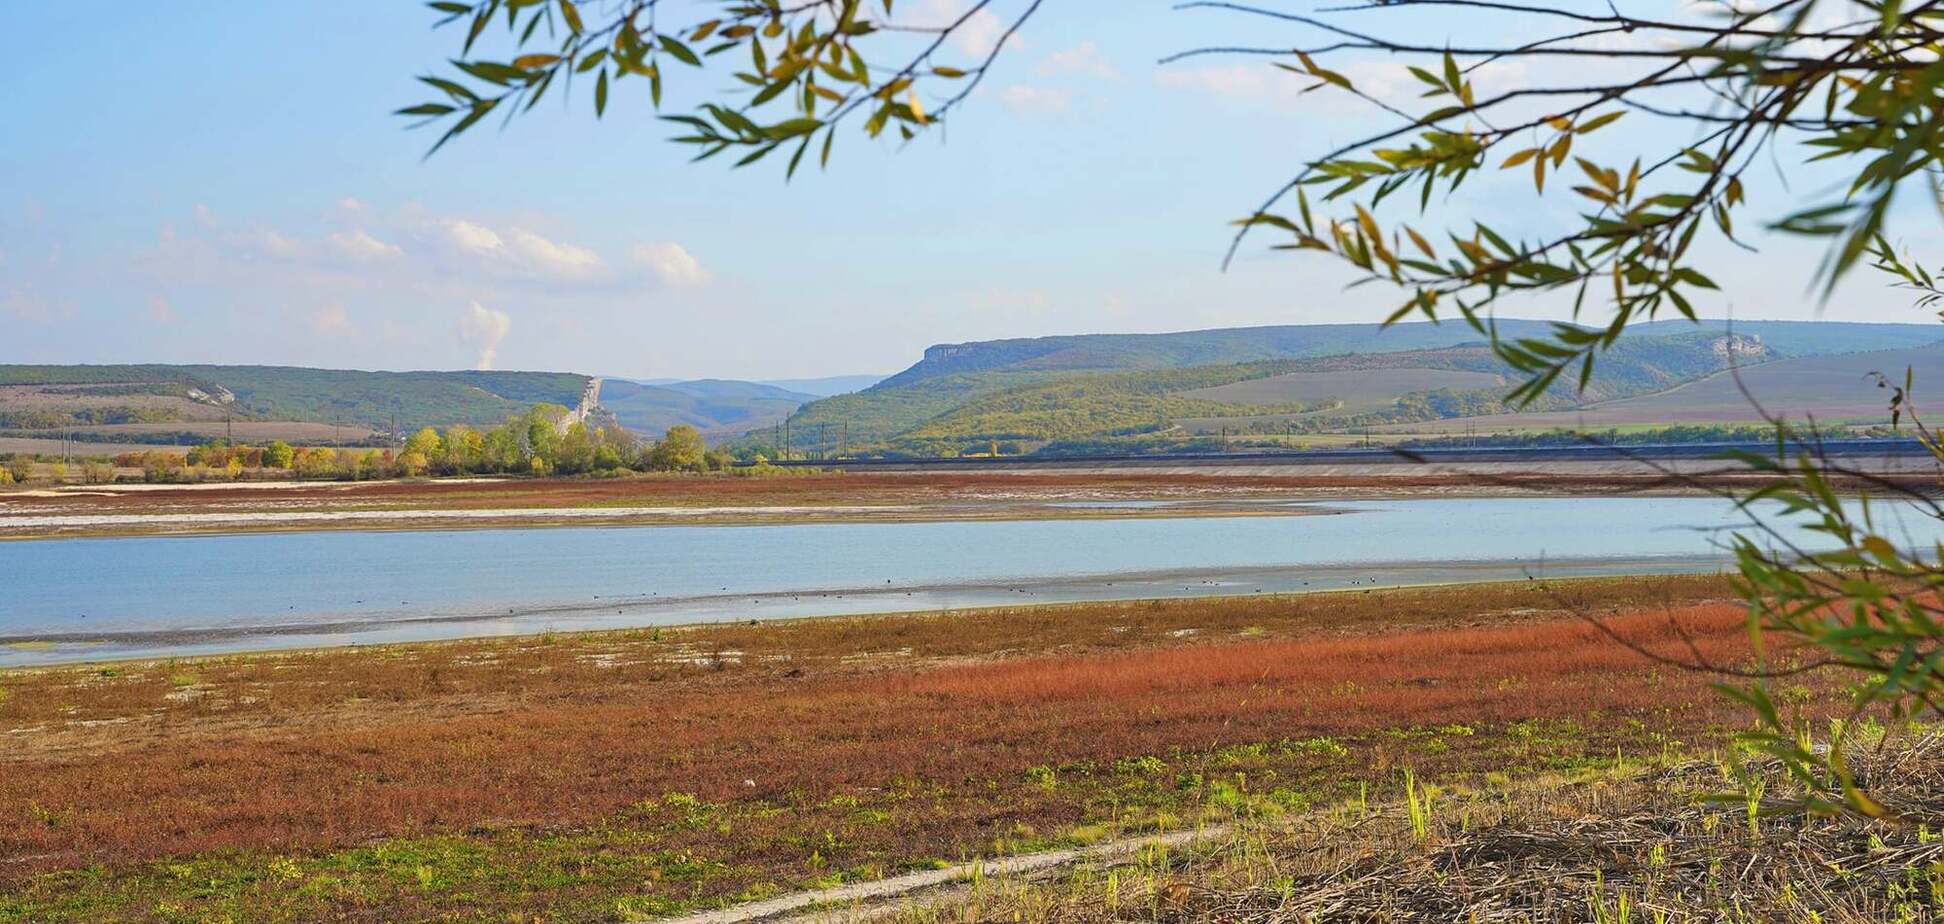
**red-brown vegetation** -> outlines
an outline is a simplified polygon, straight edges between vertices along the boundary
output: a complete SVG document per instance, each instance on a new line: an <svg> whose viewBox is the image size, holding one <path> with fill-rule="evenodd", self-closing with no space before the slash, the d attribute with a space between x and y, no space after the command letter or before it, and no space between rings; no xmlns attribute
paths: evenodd
<svg viewBox="0 0 1944 924"><path fill-rule="evenodd" d="M1428 769L1483 771L1505 765L1504 736L1485 736L1439 755L1411 754L1381 731L1453 723L1485 728L1535 720L1586 720L1586 748L1645 747L1642 729L1690 737L1735 714L1695 676L1652 664L1574 618L1364 635L1273 639L1185 637L1170 647L900 667L812 652L798 662L775 650L763 662L730 667L748 654L721 648L693 663L592 678L532 697L502 696L476 712L432 690L465 688L469 673L498 677L489 687L518 688L521 656L491 657L493 642L472 643L467 659L442 658L392 703L368 699L259 719L174 713L135 745L31 750L35 732L11 736L31 745L0 777L0 877L94 862L114 863L230 848L309 849L359 843L375 837L511 825L549 828L593 824L667 792L786 801L924 780L946 787L1016 780L1029 767L1328 735L1359 743L1358 765L1373 773L1407 758ZM1731 660L1747 653L1739 607L1703 604L1621 614L1611 624L1643 644L1684 652L1683 633L1709 657ZM967 814L942 813L912 835L952 840L997 822L989 807ZM285 689L333 682L301 661L284 661L288 676L244 690L259 703ZM1005 817L1037 822L1075 817L1076 807L1045 798L1005 806ZM1129 607L1108 608L1096 628L1112 630ZM1372 598L1344 594L1335 599L1368 608ZM40 701L24 683L22 708ZM385 659L383 651L343 656Z"/></svg>

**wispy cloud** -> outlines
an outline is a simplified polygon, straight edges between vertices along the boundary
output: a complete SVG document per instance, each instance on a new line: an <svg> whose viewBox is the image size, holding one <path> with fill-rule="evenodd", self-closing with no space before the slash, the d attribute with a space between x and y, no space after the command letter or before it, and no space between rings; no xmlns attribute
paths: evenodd
<svg viewBox="0 0 1944 924"><path fill-rule="evenodd" d="M1118 80L1121 74L1104 55L1093 40L1085 40L1074 47L1054 52L1046 56L1034 69L1042 76L1071 75L1089 76L1106 80Z"/></svg>
<svg viewBox="0 0 1944 924"><path fill-rule="evenodd" d="M355 229L347 232L336 232L329 235L325 241L334 252L351 260L380 260L401 257L405 253L400 246L379 239L362 229Z"/></svg>
<svg viewBox="0 0 1944 924"><path fill-rule="evenodd" d="M710 281L710 275L687 249L673 242L637 244L631 251L631 259L634 264L648 270L663 284L675 287L693 287L703 285Z"/></svg>
<svg viewBox="0 0 1944 924"><path fill-rule="evenodd" d="M1000 91L999 98L1002 104L1016 113L1024 115L1052 115L1063 114L1071 108L1074 93L1066 88L1044 87L1021 84L1012 84Z"/></svg>
<svg viewBox="0 0 1944 924"><path fill-rule="evenodd" d="M1011 50L1024 47L1024 41L1016 34L1009 39L1004 39L1007 23L988 9L979 9L958 26L951 39L953 46L965 56L982 58L990 54L1003 39ZM924 0L917 8L911 19L903 24L921 28L942 28L957 22L971 7L969 0Z"/></svg>
<svg viewBox="0 0 1944 924"><path fill-rule="evenodd" d="M333 303L323 306L312 312L307 320L310 329L321 337L339 338L352 336L355 332L346 309L341 304Z"/></svg>

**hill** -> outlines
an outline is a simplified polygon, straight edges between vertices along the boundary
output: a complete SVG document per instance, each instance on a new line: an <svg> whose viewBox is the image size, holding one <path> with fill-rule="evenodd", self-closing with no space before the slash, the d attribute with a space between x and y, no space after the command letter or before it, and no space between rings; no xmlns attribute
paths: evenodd
<svg viewBox="0 0 1944 924"><path fill-rule="evenodd" d="M1583 429L1627 428L1660 424L1751 425L1761 421L1741 389L1746 388L1769 412L1801 423L1812 417L1822 424L1890 425L1889 393L1872 382L1871 373L1882 373L1899 385L1907 368L1916 382L1919 413L1924 406L1924 396L1944 387L1944 343L1921 348L1785 358L1739 370L1739 376L1719 373L1652 394L1605 401L1592 401L1570 411L1492 414L1428 426L1396 427L1417 432L1437 432L1462 427L1479 432L1560 428Z"/></svg>
<svg viewBox="0 0 1944 924"><path fill-rule="evenodd" d="M801 447L812 433L847 432L849 449L924 454L981 451L995 442L1038 443L1172 435L1177 438L1217 432L1306 433L1504 413L1505 370L1474 331L1462 325L1411 323L1386 328L1372 324L1303 325L1136 335L1081 335L934 346L912 367L864 391L809 403L789 420ZM1918 346L1944 339L1944 328L1925 324L1851 324L1828 322L1665 321L1640 325L1610 351L1585 395L1562 384L1530 411L1556 411L1664 391L1714 374L1729 365ZM1551 321L1499 321L1501 336L1540 336L1553 329Z"/></svg>
<svg viewBox="0 0 1944 924"><path fill-rule="evenodd" d="M382 372L291 367L145 364L141 365L0 365L0 430L18 436L37 430L74 429L79 439L145 442L188 442L217 436L245 421L251 437L322 441L333 436L354 441L390 427L395 416L400 429L457 424L486 427L540 402L576 406L590 379L586 376L566 373L470 371Z"/></svg>
<svg viewBox="0 0 1944 924"><path fill-rule="evenodd" d="M895 387L942 376L1004 370L1017 372L1165 368L1356 353L1401 352L1453 346L1484 339L1462 323L1409 322L1386 327L1378 324L1317 324L1218 329L1156 334L1092 334L935 345L927 349L919 363L881 382L878 387ZM1781 353L1798 356L1899 348L1944 339L1944 328L1936 325L1776 321L1705 320L1699 324L1679 320L1644 323L1630 328L1629 336L1649 338L1701 333L1738 333L1756 336ZM1511 319L1498 321L1500 336L1510 338L1542 336L1553 330L1553 322Z"/></svg>
<svg viewBox="0 0 1944 924"><path fill-rule="evenodd" d="M880 374L844 375L814 378L763 380L757 383L817 397L825 397L861 391L881 381L888 376Z"/></svg>
<svg viewBox="0 0 1944 924"><path fill-rule="evenodd" d="M621 379L605 379L601 388L600 402L622 426L641 435L656 435L677 424L689 424L711 436L735 436L776 423L816 396L760 383L729 380L700 380L653 384Z"/></svg>

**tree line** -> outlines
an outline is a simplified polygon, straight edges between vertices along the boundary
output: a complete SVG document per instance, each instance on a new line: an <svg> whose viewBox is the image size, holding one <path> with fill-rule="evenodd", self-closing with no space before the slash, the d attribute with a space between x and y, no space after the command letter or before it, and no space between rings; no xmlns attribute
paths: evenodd
<svg viewBox="0 0 1944 924"><path fill-rule="evenodd" d="M736 460L729 452L709 448L697 428L684 424L673 425L659 440L643 440L611 420L575 421L566 406L539 404L484 431L461 423L441 429L425 427L406 437L398 447L366 448L300 447L279 439L260 446L216 440L191 448L186 454L160 451L126 453L115 457L116 466L142 469L143 480L158 483L238 479L253 471L286 471L305 479L361 480L454 475L617 475L627 472L705 472L727 470ZM21 453L1 471L9 482L27 480L36 474L31 457ZM40 475L66 480L67 472L42 465Z"/></svg>

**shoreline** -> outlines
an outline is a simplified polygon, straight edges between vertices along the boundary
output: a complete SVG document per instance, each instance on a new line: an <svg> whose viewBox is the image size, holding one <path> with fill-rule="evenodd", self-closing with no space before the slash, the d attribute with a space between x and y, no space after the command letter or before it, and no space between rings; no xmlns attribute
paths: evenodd
<svg viewBox="0 0 1944 924"><path fill-rule="evenodd" d="M507 611L409 615L299 623L75 633L0 635L0 674L77 666L278 655L476 641L654 631L684 632L713 627L834 620L951 616L973 618L982 612L1096 605L1107 606L1187 600L1215 603L1545 581L1580 581L1719 574L1733 562L1722 556L1636 556L1539 561L1460 561L1151 570L1007 580L965 581L918 586L830 588L553 604L512 608ZM758 618L746 613L765 602L782 604ZM957 601L921 607L909 605L912 598ZM1011 603L1008 593L1043 597Z"/></svg>
<svg viewBox="0 0 1944 924"><path fill-rule="evenodd" d="M182 485L102 485L0 492L0 543L55 539L179 535L219 535L346 530L393 531L479 527L634 526L1066 519L1292 514L1329 501L1530 497L1677 497L1756 488L1769 481L1759 473L1709 466L1662 473L1616 464L1418 466L1399 463L1379 466L1025 469L1000 471L840 472L764 478L646 476L620 479L470 478L369 482L252 482ZM1887 471L1884 476L1928 490L1934 483Z"/></svg>

